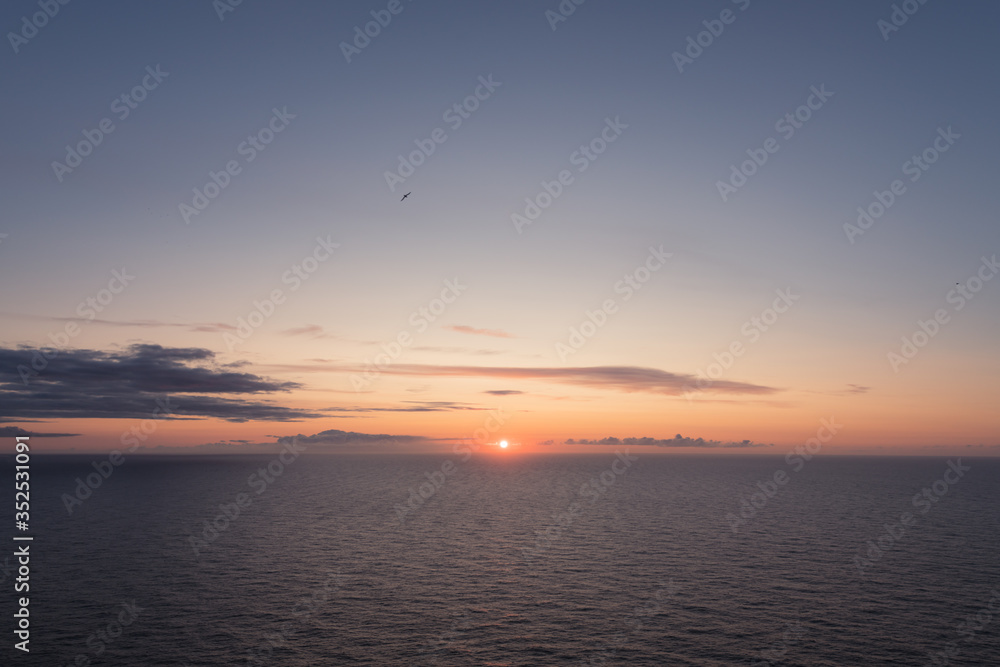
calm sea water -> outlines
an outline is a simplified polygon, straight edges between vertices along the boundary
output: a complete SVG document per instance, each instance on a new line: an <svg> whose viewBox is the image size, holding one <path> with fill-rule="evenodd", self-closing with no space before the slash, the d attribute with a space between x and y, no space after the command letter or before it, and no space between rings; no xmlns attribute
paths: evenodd
<svg viewBox="0 0 1000 667"><path fill-rule="evenodd" d="M36 457L32 462L31 654L12 649L13 545L4 552L4 664L181 665L722 665L749 664L819 665L1000 665L1000 460L962 458L961 476L943 459L816 458L797 468L780 458L678 457L631 451L634 461L609 454L546 457L306 456L278 468L273 457L129 458L69 514L63 500L93 470L90 458ZM13 495L12 462L4 462L4 485ZM12 525L10 502L3 502L2 519ZM929 654L951 654L933 664Z"/></svg>

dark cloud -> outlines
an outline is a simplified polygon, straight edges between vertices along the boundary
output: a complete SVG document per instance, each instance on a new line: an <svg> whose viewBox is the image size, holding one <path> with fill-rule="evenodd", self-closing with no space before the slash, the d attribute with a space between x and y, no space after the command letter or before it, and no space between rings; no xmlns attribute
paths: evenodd
<svg viewBox="0 0 1000 667"><path fill-rule="evenodd" d="M523 394L524 392L517 390L489 390L482 392L484 393L499 396L515 395L519 394Z"/></svg>
<svg viewBox="0 0 1000 667"><path fill-rule="evenodd" d="M678 434L672 439L659 439L646 437L638 438L633 437L621 439L610 437L599 440L587 439L566 439L563 444L574 445L596 445L629 446L682 447L711 448L743 448L772 447L772 444L755 443L749 440L745 440L738 442L727 442L711 440L706 440L702 438L692 439Z"/></svg>
<svg viewBox="0 0 1000 667"><path fill-rule="evenodd" d="M27 436L39 438L48 437L73 437L81 434L67 433L59 433L28 431L22 428L14 426L7 426L5 427L0 427L0 438L4 438L20 436Z"/></svg>
<svg viewBox="0 0 1000 667"><path fill-rule="evenodd" d="M110 383L124 391L166 393L266 393L289 390L298 387L297 383L272 381L252 374L218 370L214 365L214 353L208 349L196 348L167 348L157 345L135 344L120 352L97 351L84 349L59 351L47 365L36 372L31 370L33 350L29 348L10 349L0 348L0 387L7 389L24 386L18 365L30 373L26 383L30 387L56 387L62 383L72 383L74 389L84 391L95 388L101 388Z"/></svg>
<svg viewBox="0 0 1000 667"><path fill-rule="evenodd" d="M235 422L254 420L285 421L322 416L316 414L259 401L223 396L284 392L298 387L298 383L274 381L254 374L224 369L215 363L213 351L199 348L166 348L158 345L136 344L123 351L57 350L44 367L40 365L41 353L29 348L0 348L0 421L19 419L93 418L148 418L155 413L168 418L217 418ZM164 398L175 407L157 409L157 401ZM32 361L40 364L38 370L32 370Z"/></svg>

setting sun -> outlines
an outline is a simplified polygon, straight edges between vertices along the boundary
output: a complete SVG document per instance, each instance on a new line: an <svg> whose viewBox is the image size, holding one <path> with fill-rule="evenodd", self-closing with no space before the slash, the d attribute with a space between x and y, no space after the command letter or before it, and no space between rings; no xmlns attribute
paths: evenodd
<svg viewBox="0 0 1000 667"><path fill-rule="evenodd" d="M836 2L501 0L357 0L130 2L0 0L0 21L15 57L5 54L0 168L0 398L0 542L4 664L258 665L795 664L1000 665L1000 211L997 125L1000 0L840 0Z"/></svg>

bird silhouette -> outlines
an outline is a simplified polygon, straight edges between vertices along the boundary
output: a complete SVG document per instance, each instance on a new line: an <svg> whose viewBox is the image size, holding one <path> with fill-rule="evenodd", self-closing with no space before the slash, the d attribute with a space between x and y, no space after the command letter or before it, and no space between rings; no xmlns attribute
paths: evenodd
<svg viewBox="0 0 1000 667"><path fill-rule="evenodd" d="M406 199L410 194L412 194L413 193L409 192L402 197L400 201L402 201Z"/></svg>

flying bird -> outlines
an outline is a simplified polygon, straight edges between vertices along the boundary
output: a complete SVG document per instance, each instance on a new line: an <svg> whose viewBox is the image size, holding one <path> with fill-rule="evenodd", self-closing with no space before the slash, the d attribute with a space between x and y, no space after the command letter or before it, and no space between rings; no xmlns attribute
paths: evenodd
<svg viewBox="0 0 1000 667"><path fill-rule="evenodd" d="M410 194L412 194L413 193L409 192L402 197L400 201L402 201L406 199Z"/></svg>

